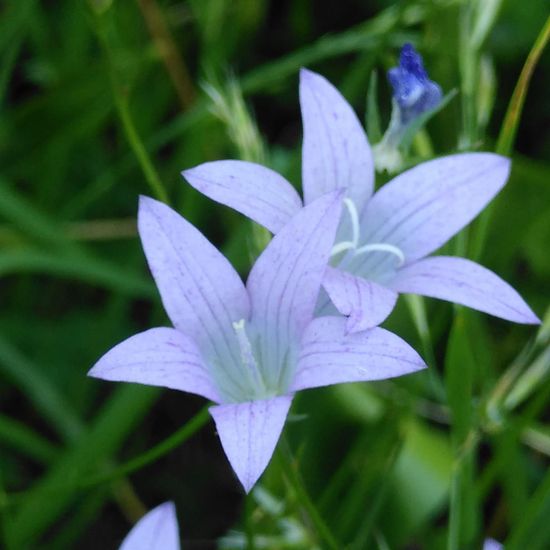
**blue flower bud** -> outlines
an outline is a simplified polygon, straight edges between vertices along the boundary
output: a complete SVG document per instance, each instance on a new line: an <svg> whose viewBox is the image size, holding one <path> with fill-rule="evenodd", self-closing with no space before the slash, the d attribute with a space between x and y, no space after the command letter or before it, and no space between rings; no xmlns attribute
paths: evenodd
<svg viewBox="0 0 550 550"><path fill-rule="evenodd" d="M393 89L393 96L399 109L399 121L401 125L405 125L423 113L437 106L442 98L442 92L440 86L429 79L423 65L422 58L411 44L406 43L401 50L399 66L388 70L388 79Z"/></svg>

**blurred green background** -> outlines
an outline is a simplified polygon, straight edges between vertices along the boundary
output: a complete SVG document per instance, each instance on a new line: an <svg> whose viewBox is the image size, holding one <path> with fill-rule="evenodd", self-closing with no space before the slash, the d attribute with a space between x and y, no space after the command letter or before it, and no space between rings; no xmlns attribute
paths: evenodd
<svg viewBox="0 0 550 550"><path fill-rule="evenodd" d="M507 548L550 548L550 477L547 471L550 453L550 315L541 330L515 325L433 300L411 302L403 298L386 325L415 346L431 364L430 372L400 380L308 391L296 398L282 444L255 493L246 499L223 454L201 398L186 394L88 379L85 373L107 349L137 331L168 323L146 265L135 227L138 194L154 195L161 181L172 205L222 249L245 277L249 267L251 226L241 216L202 197L182 180L180 170L212 159L233 158L255 159L277 169L299 187L301 127L297 89L299 67L306 66L329 77L376 133L375 114L387 125L391 99L384 72L396 62L401 44L409 40L419 48L432 79L459 93L414 141L410 162L463 150L494 150L510 98L526 59L549 14L547 0L511 1L416 0L400 2L346 0L339 2L244 0L91 0L87 2L18 0L0 7L0 545L9 548L115 548L141 513L168 499L176 502L184 548L214 548L222 536L222 548L479 548L486 535L507 541ZM476 258L511 283L543 318L550 297L550 54L546 50L533 73L523 113L519 113L511 179L486 216L447 248ZM197 413L194 423L156 456L143 454L181 428Z"/></svg>

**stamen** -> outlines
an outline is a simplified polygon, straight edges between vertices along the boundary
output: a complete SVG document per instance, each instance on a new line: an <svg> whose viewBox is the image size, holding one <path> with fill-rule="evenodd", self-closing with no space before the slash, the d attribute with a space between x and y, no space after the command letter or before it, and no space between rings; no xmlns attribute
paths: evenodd
<svg viewBox="0 0 550 550"><path fill-rule="evenodd" d="M361 254L375 251L388 252L395 255L399 259L398 267L402 266L405 261L405 256L400 248L390 244L384 243L371 243L363 246L357 249L355 253L357 255Z"/></svg>
<svg viewBox="0 0 550 550"><path fill-rule="evenodd" d="M265 390L265 385L253 353L252 347L245 328L245 320L242 319L237 322L232 323L239 345L241 353L241 359L244 366L247 367L246 370L250 377L252 382L257 389Z"/></svg>
<svg viewBox="0 0 550 550"><path fill-rule="evenodd" d="M353 248L357 247L359 241L360 233L359 218L356 206L352 200L346 197L343 201L348 210L352 226L352 238Z"/></svg>

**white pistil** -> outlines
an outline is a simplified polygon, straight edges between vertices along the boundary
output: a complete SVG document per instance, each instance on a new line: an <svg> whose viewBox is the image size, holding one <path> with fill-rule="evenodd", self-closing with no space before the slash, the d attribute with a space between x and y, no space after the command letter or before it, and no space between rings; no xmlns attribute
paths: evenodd
<svg viewBox="0 0 550 550"><path fill-rule="evenodd" d="M405 257L401 249L393 245L385 243L371 243L356 249L355 254L356 255L377 251L386 252L393 254L399 259L398 267L403 265L405 261Z"/></svg>
<svg viewBox="0 0 550 550"><path fill-rule="evenodd" d="M251 378L251 382L259 389L265 391L265 385L253 353L252 347L245 328L245 319L240 320L232 323L239 344L241 355L242 364L246 367L247 372Z"/></svg>
<svg viewBox="0 0 550 550"><path fill-rule="evenodd" d="M353 248L357 248L359 241L360 233L359 218L356 206L352 200L346 197L343 201L348 210L352 227L352 238Z"/></svg>
<svg viewBox="0 0 550 550"><path fill-rule="evenodd" d="M349 214L352 230L352 241L343 241L334 245L331 251L331 257L348 250L357 248L359 241L360 233L359 218L357 210L353 201L346 197L343 202L346 207Z"/></svg>

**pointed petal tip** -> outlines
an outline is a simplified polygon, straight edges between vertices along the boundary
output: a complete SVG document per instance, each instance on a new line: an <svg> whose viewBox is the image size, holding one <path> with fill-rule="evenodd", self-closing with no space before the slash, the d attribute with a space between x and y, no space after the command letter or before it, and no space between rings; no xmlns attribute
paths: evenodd
<svg viewBox="0 0 550 550"><path fill-rule="evenodd" d="M138 219L144 213L152 210L160 204L163 204L149 196L140 194L138 198Z"/></svg>
<svg viewBox="0 0 550 550"><path fill-rule="evenodd" d="M283 428L292 401L293 395L284 395L271 398L241 403L224 404L210 407L209 411L214 420L224 451L235 473L246 493L249 493L265 470L270 461Z"/></svg>
<svg viewBox="0 0 550 550"><path fill-rule="evenodd" d="M301 81L305 81L320 75L318 75L312 71L305 67L301 67L299 72L300 80Z"/></svg>

